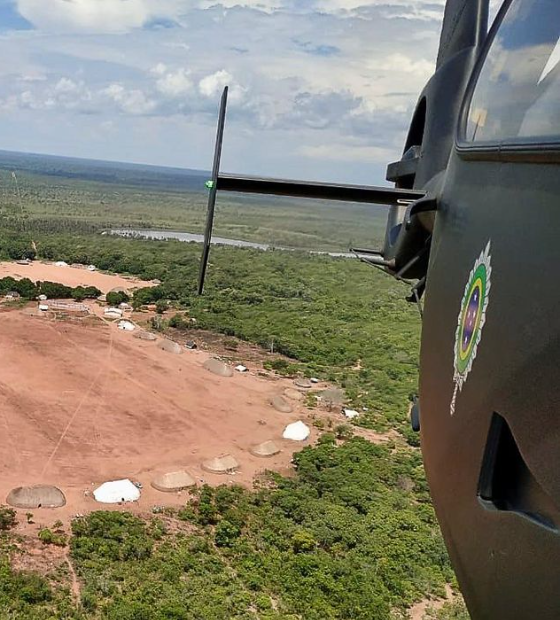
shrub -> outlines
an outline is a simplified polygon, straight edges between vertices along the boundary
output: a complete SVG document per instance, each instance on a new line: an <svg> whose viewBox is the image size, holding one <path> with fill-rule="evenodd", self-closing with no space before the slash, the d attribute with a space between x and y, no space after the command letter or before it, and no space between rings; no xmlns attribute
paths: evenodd
<svg viewBox="0 0 560 620"><path fill-rule="evenodd" d="M122 303L126 303L129 302L130 298L125 292L109 292L106 297L107 303L112 306L118 306Z"/></svg>
<svg viewBox="0 0 560 620"><path fill-rule="evenodd" d="M62 547L66 546L67 540L66 536L64 534L52 532L49 528L44 528L37 534L42 543L46 545L52 544L53 545Z"/></svg>
<svg viewBox="0 0 560 620"><path fill-rule="evenodd" d="M346 440L351 439L354 435L354 430L350 425L346 424L341 424L337 426L334 429L337 440Z"/></svg>
<svg viewBox="0 0 560 620"><path fill-rule="evenodd" d="M183 316L179 314L175 314L174 316L170 318L168 323L169 327L177 329L185 329L188 327L188 323L185 320Z"/></svg>
<svg viewBox="0 0 560 620"><path fill-rule="evenodd" d="M228 521L223 519L216 527L215 532L215 542L218 547L230 547L240 535L241 533L240 529Z"/></svg>
<svg viewBox="0 0 560 620"><path fill-rule="evenodd" d="M316 541L312 533L308 531L304 530L298 530L292 537L292 548L295 553L304 553L314 551L317 545Z"/></svg>
<svg viewBox="0 0 560 620"><path fill-rule="evenodd" d="M17 521L16 515L16 511L6 506L0 506L0 531L6 531L12 528L16 525Z"/></svg>

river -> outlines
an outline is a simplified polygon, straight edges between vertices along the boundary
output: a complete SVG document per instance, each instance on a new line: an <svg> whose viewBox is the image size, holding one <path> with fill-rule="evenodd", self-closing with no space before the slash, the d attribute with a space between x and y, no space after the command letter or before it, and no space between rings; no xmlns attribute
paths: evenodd
<svg viewBox="0 0 560 620"><path fill-rule="evenodd" d="M136 237L159 240L174 239L185 242L204 243L204 235L177 231L161 230L135 229L111 229L110 234L126 237ZM351 258L355 258L354 253L318 251L280 247L240 240L212 236L212 245L223 245L256 249L265 251L274 249L288 251L303 251L313 254L326 255L334 257Z"/></svg>

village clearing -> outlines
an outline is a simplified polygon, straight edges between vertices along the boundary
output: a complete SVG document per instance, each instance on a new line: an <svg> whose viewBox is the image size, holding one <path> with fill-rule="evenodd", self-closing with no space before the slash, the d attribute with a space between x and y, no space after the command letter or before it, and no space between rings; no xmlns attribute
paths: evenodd
<svg viewBox="0 0 560 620"><path fill-rule="evenodd" d="M119 328L119 321L108 321L104 315L104 305L88 301L89 314L81 318L42 312L33 303L21 308L0 304L0 342L0 424L3 440L0 444L0 504L14 488L50 485L63 491L67 504L51 512L63 520L99 508L93 493L102 483L130 479L140 491L138 500L126 508L143 513L160 504L183 506L189 491L162 494L157 481L181 471L199 484L240 484L252 487L255 477L268 469L290 474L292 453L314 442L320 434L313 422L318 417L324 418L321 428L331 428L344 421L343 415L320 409L308 410L304 397L310 393L311 383L259 372L252 361L252 371L233 373L231 367L216 357L216 352L189 348L146 331L130 317L133 332ZM74 267L35 263L27 265L0 262L0 276L26 277L75 285L96 286L105 292L126 285L129 290L152 284ZM237 466L213 467L227 456ZM318 395L329 386L312 384ZM372 437L383 442L390 437Z"/></svg>

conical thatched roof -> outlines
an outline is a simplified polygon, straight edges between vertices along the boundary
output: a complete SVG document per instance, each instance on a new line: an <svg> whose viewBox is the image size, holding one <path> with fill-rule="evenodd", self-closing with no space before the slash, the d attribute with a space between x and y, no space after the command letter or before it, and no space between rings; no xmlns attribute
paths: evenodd
<svg viewBox="0 0 560 620"><path fill-rule="evenodd" d="M202 467L206 472L217 474L225 474L233 472L239 469L239 464L235 458L229 454L214 458L207 461L203 462Z"/></svg>
<svg viewBox="0 0 560 620"><path fill-rule="evenodd" d="M177 343L168 339L163 338L158 344L159 348L169 353L176 354L181 354L182 350L181 346Z"/></svg>
<svg viewBox="0 0 560 620"><path fill-rule="evenodd" d="M223 377L229 377L233 376L233 370L230 366L219 360L215 358L211 358L204 363L204 368L216 375Z"/></svg>
<svg viewBox="0 0 560 620"><path fill-rule="evenodd" d="M6 500L9 505L19 508L27 509L50 508L58 508L66 505L66 499L61 490L56 487L48 485L35 485L37 486L21 487L15 488L9 493Z"/></svg>
<svg viewBox="0 0 560 620"><path fill-rule="evenodd" d="M294 380L294 384L299 388L309 389L313 386L312 382L308 379L304 378L298 378Z"/></svg>
<svg viewBox="0 0 560 620"><path fill-rule="evenodd" d="M330 388L325 390L320 393L321 400L327 405L341 405L344 401L344 391L338 388Z"/></svg>
<svg viewBox="0 0 560 620"><path fill-rule="evenodd" d="M163 492L176 492L196 484L195 479L183 470L178 470L161 474L152 480L151 485L157 490Z"/></svg>
<svg viewBox="0 0 560 620"><path fill-rule="evenodd" d="M304 395L299 391L295 389L291 388L288 388L284 390L284 396L289 399L292 400L297 401L301 401L304 399Z"/></svg>
<svg viewBox="0 0 560 620"><path fill-rule="evenodd" d="M149 341L153 341L157 340L157 336L154 334L150 332L141 330L142 331L138 331L132 336L134 337L142 340Z"/></svg>
<svg viewBox="0 0 560 620"><path fill-rule="evenodd" d="M267 441L252 447L250 451L252 455L262 458L269 458L274 456L280 453L280 449L277 444L273 441Z"/></svg>
<svg viewBox="0 0 560 620"><path fill-rule="evenodd" d="M291 413L293 410L292 406L289 403L284 397L278 395L271 398L270 404L278 411L282 413Z"/></svg>

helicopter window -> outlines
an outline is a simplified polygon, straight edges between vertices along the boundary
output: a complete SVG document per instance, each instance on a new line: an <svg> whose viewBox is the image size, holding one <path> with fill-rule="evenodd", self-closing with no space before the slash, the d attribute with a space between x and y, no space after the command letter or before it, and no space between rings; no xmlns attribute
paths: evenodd
<svg viewBox="0 0 560 620"><path fill-rule="evenodd" d="M484 143L521 142L526 143L560 141L560 2L556 0L511 0L486 57L470 103L464 136L468 142Z"/></svg>

